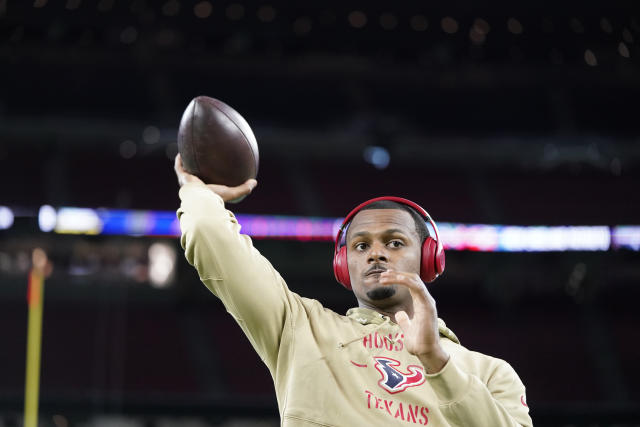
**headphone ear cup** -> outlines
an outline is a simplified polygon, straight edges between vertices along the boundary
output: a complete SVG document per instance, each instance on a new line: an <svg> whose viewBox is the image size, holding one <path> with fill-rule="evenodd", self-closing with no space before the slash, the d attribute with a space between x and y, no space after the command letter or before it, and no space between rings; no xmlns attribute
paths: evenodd
<svg viewBox="0 0 640 427"><path fill-rule="evenodd" d="M349 275L347 257L347 251L346 246L343 246L335 253L333 263L334 274L337 281L345 287L346 289L351 290L350 276Z"/></svg>
<svg viewBox="0 0 640 427"><path fill-rule="evenodd" d="M420 276L423 281L428 283L433 281L437 278L438 274L436 262L437 260L437 242L431 237L427 237L424 242L422 248L422 254L420 272ZM441 251L443 263L444 265L444 252Z"/></svg>
<svg viewBox="0 0 640 427"><path fill-rule="evenodd" d="M435 261L435 270L437 275L436 277L440 275L444 272L445 266L445 253L442 245L439 241L436 248Z"/></svg>

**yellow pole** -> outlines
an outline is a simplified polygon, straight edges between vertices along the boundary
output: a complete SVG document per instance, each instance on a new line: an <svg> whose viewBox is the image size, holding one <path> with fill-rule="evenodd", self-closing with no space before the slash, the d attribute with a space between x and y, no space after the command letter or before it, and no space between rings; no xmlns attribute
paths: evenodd
<svg viewBox="0 0 640 427"><path fill-rule="evenodd" d="M44 277L47 264L47 258L45 252L40 249L35 249L33 253L33 266L30 272L27 299L28 303L28 326L26 372L25 389L24 427L37 427L38 421L38 409L39 391L41 348L42 318L44 291Z"/></svg>

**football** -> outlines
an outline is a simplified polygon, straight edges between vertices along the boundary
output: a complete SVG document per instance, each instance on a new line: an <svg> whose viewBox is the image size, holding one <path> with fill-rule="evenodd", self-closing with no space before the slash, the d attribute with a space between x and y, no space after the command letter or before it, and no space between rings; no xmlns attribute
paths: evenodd
<svg viewBox="0 0 640 427"><path fill-rule="evenodd" d="M191 101L183 113L180 123L178 135L178 147L182 160L184 169L188 172L197 176L208 184L220 184L230 186L236 186L240 185L250 178L256 178L259 164L259 157L257 141L247 121L235 110L220 100L205 96L198 96Z"/></svg>

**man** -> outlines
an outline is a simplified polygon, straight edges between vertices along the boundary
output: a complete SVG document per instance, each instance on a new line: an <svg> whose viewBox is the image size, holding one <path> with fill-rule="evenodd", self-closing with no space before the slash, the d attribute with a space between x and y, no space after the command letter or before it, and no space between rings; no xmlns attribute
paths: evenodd
<svg viewBox="0 0 640 427"><path fill-rule="evenodd" d="M182 233L181 241L187 259L197 270L203 283L219 298L238 323L270 371L274 379L282 426L428 425L433 426L531 426L524 386L513 369L504 361L467 350L437 316L435 303L422 280L434 280L444 267L444 256L434 223L420 207L403 199L375 201L359 207L348 216L336 242L335 277L344 285L353 289L359 306L343 316L326 309L317 301L301 297L289 290L285 282L265 258L252 246L250 238L240 233L240 227L232 213L226 210L223 203L249 194L257 183L253 179L237 187L205 184L198 178L185 172L178 154L175 164L180 190L181 206L178 211Z"/></svg>

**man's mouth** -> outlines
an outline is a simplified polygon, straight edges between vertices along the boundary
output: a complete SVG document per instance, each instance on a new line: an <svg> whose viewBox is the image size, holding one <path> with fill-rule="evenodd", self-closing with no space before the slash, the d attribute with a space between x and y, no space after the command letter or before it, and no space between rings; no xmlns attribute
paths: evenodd
<svg viewBox="0 0 640 427"><path fill-rule="evenodd" d="M386 270L387 272L387 268L380 266L374 266L365 272L365 277L367 277L385 272Z"/></svg>

